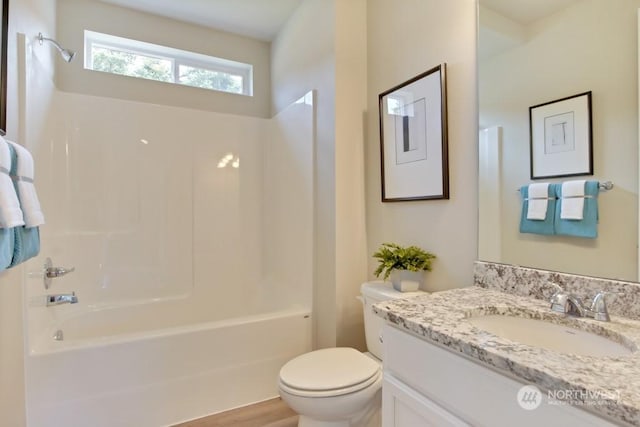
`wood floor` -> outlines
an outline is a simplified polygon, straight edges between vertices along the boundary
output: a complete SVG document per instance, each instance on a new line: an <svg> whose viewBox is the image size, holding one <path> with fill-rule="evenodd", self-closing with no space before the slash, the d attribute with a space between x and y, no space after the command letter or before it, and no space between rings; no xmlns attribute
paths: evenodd
<svg viewBox="0 0 640 427"><path fill-rule="evenodd" d="M280 398L276 398L249 406L228 411L207 417L191 421L174 426L175 427L297 427L298 423L298 417Z"/></svg>

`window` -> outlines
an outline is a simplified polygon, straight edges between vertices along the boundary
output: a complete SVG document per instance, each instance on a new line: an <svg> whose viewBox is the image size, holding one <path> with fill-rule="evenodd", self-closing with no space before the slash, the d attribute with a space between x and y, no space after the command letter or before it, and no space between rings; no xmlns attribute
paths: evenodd
<svg viewBox="0 0 640 427"><path fill-rule="evenodd" d="M134 40L133 40L85 30L85 68L92 70L196 87L252 96L252 65Z"/></svg>

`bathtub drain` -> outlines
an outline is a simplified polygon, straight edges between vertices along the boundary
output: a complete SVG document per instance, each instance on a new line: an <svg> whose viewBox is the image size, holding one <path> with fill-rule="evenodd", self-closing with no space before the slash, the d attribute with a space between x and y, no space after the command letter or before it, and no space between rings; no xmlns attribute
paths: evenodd
<svg viewBox="0 0 640 427"><path fill-rule="evenodd" d="M57 330L53 336L53 339L56 341L62 341L64 340L64 336L63 331L59 329L60 330Z"/></svg>

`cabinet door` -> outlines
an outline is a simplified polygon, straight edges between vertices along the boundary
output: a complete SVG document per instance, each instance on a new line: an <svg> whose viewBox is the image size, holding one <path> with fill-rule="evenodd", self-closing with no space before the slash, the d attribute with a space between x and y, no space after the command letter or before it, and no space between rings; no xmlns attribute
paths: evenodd
<svg viewBox="0 0 640 427"><path fill-rule="evenodd" d="M438 405L399 381L391 375L385 374L383 382L383 408L382 410L383 418L382 427L466 427L470 426Z"/></svg>
<svg viewBox="0 0 640 427"><path fill-rule="evenodd" d="M492 427L529 427L552 426L612 427L619 425L594 415L578 407L554 404L547 399L545 391L542 403L536 410L525 410L517 402L518 393L525 384L515 380L450 351L386 324L383 331L385 348L384 370L387 375L440 408L444 408L458 418L467 420L475 426ZM422 427L418 424L411 427Z"/></svg>

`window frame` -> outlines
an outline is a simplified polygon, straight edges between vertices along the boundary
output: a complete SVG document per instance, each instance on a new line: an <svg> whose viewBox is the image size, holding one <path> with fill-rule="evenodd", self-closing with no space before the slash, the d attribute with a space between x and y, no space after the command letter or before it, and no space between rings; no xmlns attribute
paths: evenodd
<svg viewBox="0 0 640 427"><path fill-rule="evenodd" d="M253 96L253 65L226 59L144 42L92 31L85 29L84 34L84 69L101 72L93 68L93 46L157 59L170 61L172 65L171 69L172 81L168 82L161 80L150 80L162 82L238 95ZM242 92L234 92L186 84L179 81L179 69L181 65L213 72L218 72L242 77ZM123 75L135 78L143 78L125 74L111 73L115 75Z"/></svg>

